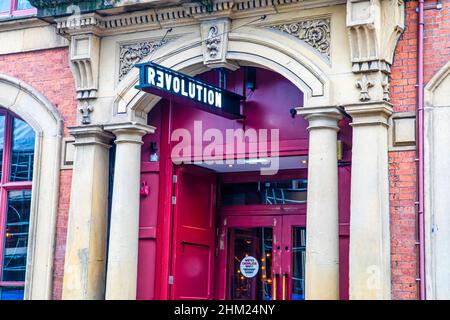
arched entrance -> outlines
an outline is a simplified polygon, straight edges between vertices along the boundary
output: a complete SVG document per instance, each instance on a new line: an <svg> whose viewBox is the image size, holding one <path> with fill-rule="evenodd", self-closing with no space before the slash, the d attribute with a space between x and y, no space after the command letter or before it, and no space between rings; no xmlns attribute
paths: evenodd
<svg viewBox="0 0 450 320"><path fill-rule="evenodd" d="M291 113L292 108L303 104L304 94L285 77L266 69L251 67L242 67L234 72L227 71L227 89L247 97L242 106L242 112L246 117L240 120L229 120L189 106L162 100L148 113L148 125L158 128L156 132L145 137L142 152L138 285L138 299L258 299L262 300L291 299L305 299L306 212L308 175L308 152L309 146L308 121ZM345 149L340 158L339 178L340 184L340 222L341 298L348 298L348 232L350 181L349 177L350 167L351 132L346 119L339 122L339 142ZM233 135L241 129L245 139L243 150L233 147L231 160L227 153L229 130ZM255 275L244 276L240 262L254 259L259 263ZM197 77L214 85L219 85L220 71L214 70L202 74ZM277 164L272 162L271 150L261 158L259 146L272 147L276 139ZM278 167L269 175L263 175L261 169L270 165ZM188 139L189 148L179 148ZM186 158L183 151L194 152ZM208 154L214 143L214 151Z"/></svg>
<svg viewBox="0 0 450 320"><path fill-rule="evenodd" d="M275 72L303 94L303 103L288 106L287 116L301 114L308 122L309 135L314 138L308 141L315 149L308 149L309 162L308 173L312 177L308 191L318 200L308 202L309 224L308 241L315 244L306 249L306 278L314 279L306 282L306 291L310 298L339 299L339 185L336 156L338 149L337 135L343 115L343 110L330 100L330 65L304 47L293 42L289 46L275 45L272 41L279 36L269 31L249 28L243 28L229 34L226 66L234 70L249 67L257 67ZM112 120L103 128L116 134L116 144L114 186L112 201L106 299L135 298L137 275L134 270L137 264L138 232L138 221L139 203L140 182L139 168L152 175L159 185L158 191L150 192L149 199L161 192L159 202L164 204L163 208L157 207L159 211L171 208L171 203L177 201L173 198L174 174L173 168L163 167L156 164L142 164L130 159L142 159L140 144L146 132L158 132L165 129L147 125L147 118L160 100L156 96L139 91L136 87L139 78L137 70L132 70L115 90L116 96ZM149 287L158 289L147 294L146 298L167 299L171 297L170 286L173 281L172 250L160 250L158 248L171 246L174 217L173 213L167 212L162 215L162 225L158 215L153 215L153 220L140 230L140 239L148 239L139 245L150 247L154 256L140 262L140 267L145 269L160 268L161 272L154 270L159 277L146 277ZM205 66L201 42L196 36L185 36L158 50L150 60L161 66L193 76L201 74L208 70ZM155 176L157 172L164 172L166 180ZM154 265L156 254L162 262ZM125 254L125 247L134 254ZM281 37L277 43L284 43L285 39ZM349 259L342 259L344 264Z"/></svg>

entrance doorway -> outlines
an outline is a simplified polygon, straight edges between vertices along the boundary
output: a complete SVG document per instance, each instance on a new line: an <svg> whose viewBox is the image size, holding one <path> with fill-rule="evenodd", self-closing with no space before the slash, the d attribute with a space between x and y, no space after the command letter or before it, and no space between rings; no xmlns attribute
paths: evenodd
<svg viewBox="0 0 450 320"><path fill-rule="evenodd" d="M306 228L306 184L308 165L308 122L300 117L291 118L291 108L302 104L304 94L284 77L265 69L256 68L258 82L252 90L247 88L247 67L228 73L227 89L247 97L242 106L243 120L225 119L190 106L163 99L148 115L148 124L158 128L155 133L144 137L142 161L138 280L138 299L221 299L236 299L287 300L304 298L304 276ZM351 131L346 119L340 123L339 139L342 146L342 154L338 155L341 271L341 298L348 298L348 239L350 167ZM254 276L245 277L240 284L242 273L239 263L252 263L252 259L244 260L247 253L257 261L258 267ZM198 75L202 80L217 85L217 70ZM265 168L277 163L278 172L273 175L262 174ZM272 141L279 141L276 161L272 163ZM227 140L227 131L232 131L234 144ZM238 148L238 141L244 142L245 148ZM235 159L232 164L224 160ZM234 274L239 269L241 276Z"/></svg>
<svg viewBox="0 0 450 320"><path fill-rule="evenodd" d="M223 221L223 227L228 239L225 252L227 263L227 276L226 295L229 300L304 300L305 276L306 220L305 215L295 214L271 216L268 211L266 215L250 216L242 215L225 217ZM254 262L253 270L247 268L247 261Z"/></svg>

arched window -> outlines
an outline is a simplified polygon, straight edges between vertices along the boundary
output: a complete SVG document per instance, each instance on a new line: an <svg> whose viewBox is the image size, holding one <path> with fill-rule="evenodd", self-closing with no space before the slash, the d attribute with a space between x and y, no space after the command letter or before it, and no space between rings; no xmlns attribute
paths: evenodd
<svg viewBox="0 0 450 320"><path fill-rule="evenodd" d="M35 139L35 134L32 128L25 122L15 115L0 108L0 253L1 261L0 288L0 300L15 299L23 299L27 261L27 253L29 229L34 155Z"/></svg>

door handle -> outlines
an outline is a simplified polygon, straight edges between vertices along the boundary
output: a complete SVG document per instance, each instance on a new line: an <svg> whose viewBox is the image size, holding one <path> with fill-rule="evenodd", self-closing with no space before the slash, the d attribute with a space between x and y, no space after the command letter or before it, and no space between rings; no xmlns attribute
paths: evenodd
<svg viewBox="0 0 450 320"><path fill-rule="evenodd" d="M277 284L277 279L280 278L280 274L274 274L273 283L273 300L276 300L277 298L277 289L278 291Z"/></svg>
<svg viewBox="0 0 450 320"><path fill-rule="evenodd" d="M286 300L287 295L286 288L287 290L287 286L286 281L288 277L288 273L284 272L286 273L283 273L282 286L282 300Z"/></svg>

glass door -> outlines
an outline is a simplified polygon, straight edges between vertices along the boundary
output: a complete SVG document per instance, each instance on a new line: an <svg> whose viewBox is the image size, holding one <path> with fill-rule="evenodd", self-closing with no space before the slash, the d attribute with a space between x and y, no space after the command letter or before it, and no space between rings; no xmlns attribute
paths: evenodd
<svg viewBox="0 0 450 320"><path fill-rule="evenodd" d="M305 216L300 216L294 215L292 216L283 216L282 227L282 252L281 256L282 262L281 271L282 279L281 290L282 300L305 300L305 273L306 251L306 220Z"/></svg>
<svg viewBox="0 0 450 320"><path fill-rule="evenodd" d="M226 299L233 300L305 300L305 294L306 215L289 214L291 215L265 216L229 216L224 219L224 227L221 234L226 235L226 246L222 248L227 267L222 269L226 275Z"/></svg>
<svg viewBox="0 0 450 320"><path fill-rule="evenodd" d="M232 265L230 271L233 270L230 274L230 298L233 300L272 300L273 294L272 282L273 248L273 228L267 227L260 227L258 228L234 228L230 229L230 254L229 258Z"/></svg>
<svg viewBox="0 0 450 320"><path fill-rule="evenodd" d="M280 230L281 218L269 216L262 217L258 216L251 216L243 217L233 216L226 219L228 224L227 233L227 293L227 299L234 300L272 300L276 299L277 293L275 289L277 286L274 276L280 268L280 260L278 256L281 240Z"/></svg>

